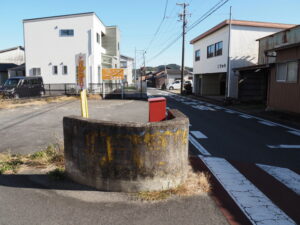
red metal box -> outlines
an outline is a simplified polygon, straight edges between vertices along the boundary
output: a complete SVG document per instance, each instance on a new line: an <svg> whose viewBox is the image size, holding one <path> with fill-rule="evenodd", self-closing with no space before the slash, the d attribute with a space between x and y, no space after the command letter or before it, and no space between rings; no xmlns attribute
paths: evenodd
<svg viewBox="0 0 300 225"><path fill-rule="evenodd" d="M162 97L157 97L159 98L152 98L148 99L149 105L149 122L156 122L161 121L166 119L166 98Z"/></svg>

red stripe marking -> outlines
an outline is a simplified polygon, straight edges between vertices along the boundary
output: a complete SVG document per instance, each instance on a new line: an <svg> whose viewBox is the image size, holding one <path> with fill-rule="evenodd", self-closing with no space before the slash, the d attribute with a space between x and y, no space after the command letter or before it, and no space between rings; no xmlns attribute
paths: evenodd
<svg viewBox="0 0 300 225"><path fill-rule="evenodd" d="M241 163L233 161L228 161L239 171L250 181L259 189L293 220L298 224L300 224L300 209L299 211L300 196L291 190L286 186L267 173L263 170L253 164L245 163Z"/></svg>
<svg viewBox="0 0 300 225"><path fill-rule="evenodd" d="M201 159L195 156L191 156L189 157L192 168L196 171L207 172L210 176L210 181L212 189L210 195L216 203L227 220L231 225L252 225L252 224L237 205L223 187L217 180L206 166L202 161Z"/></svg>

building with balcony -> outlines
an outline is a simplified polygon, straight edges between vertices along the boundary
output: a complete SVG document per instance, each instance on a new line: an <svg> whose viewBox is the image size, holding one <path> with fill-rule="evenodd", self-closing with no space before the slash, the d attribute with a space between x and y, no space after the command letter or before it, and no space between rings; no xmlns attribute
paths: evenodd
<svg viewBox="0 0 300 225"><path fill-rule="evenodd" d="M98 83L102 82L102 68L120 68L120 32L117 26L105 26L96 14L92 12L87 13L73 14L39 18L29 19L23 20L24 32L24 38L26 65L26 76L42 76L45 84L72 83L78 83L78 62L79 58L83 61L84 71L84 85L86 89L90 83Z"/></svg>
<svg viewBox="0 0 300 225"><path fill-rule="evenodd" d="M124 70L124 81L129 85L135 82L135 80L133 76L134 59L130 57L123 55L121 55L120 58L120 68L123 68Z"/></svg>

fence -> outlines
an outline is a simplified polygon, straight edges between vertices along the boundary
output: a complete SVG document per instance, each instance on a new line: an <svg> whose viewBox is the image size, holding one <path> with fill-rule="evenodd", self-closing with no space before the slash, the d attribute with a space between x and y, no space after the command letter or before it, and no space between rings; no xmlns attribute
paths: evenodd
<svg viewBox="0 0 300 225"><path fill-rule="evenodd" d="M143 82L142 89L141 91L140 84L136 85L135 84L131 85L119 83L106 82L102 83L89 83L87 90L89 94L99 94L106 98L147 98L147 91L146 82ZM44 84L45 91L45 95L49 96L66 95L74 95L79 94L81 88L75 83L62 83L58 84Z"/></svg>

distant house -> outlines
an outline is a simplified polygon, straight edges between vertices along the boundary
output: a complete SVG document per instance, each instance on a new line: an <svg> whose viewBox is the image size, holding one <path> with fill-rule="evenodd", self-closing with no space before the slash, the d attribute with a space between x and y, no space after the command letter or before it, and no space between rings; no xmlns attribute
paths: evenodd
<svg viewBox="0 0 300 225"><path fill-rule="evenodd" d="M128 84L132 84L134 82L133 73L133 69L134 59L130 57L124 55L120 55L120 68L123 68L124 70L124 79Z"/></svg>
<svg viewBox="0 0 300 225"><path fill-rule="evenodd" d="M18 46L16 47L10 48L8 49L0 50L0 84L2 84L10 77L15 75L12 74L11 76L8 70L14 67L16 67L22 64L24 64L25 60L25 56L24 49L22 46ZM20 68L19 73L20 76L24 76L25 74L25 68Z"/></svg>
<svg viewBox="0 0 300 225"><path fill-rule="evenodd" d="M25 63L25 54L24 49L22 46L19 46L11 48L8 49L0 50L0 63L13 63L17 65L20 65Z"/></svg>
<svg viewBox="0 0 300 225"><path fill-rule="evenodd" d="M24 40L26 52L26 76L42 76L45 84L55 84L68 83L80 85L83 83L85 88L94 83L99 83L103 81L102 76L102 68L120 68L120 33L117 26L106 26L94 12L83 13L28 19L23 20L24 32ZM79 63L82 71L83 76L78 77L78 73Z"/></svg>
<svg viewBox="0 0 300 225"><path fill-rule="evenodd" d="M8 71L9 69L17 66L16 64L10 63L0 63L0 85L4 84L6 80L7 80L9 76L8 75Z"/></svg>
<svg viewBox="0 0 300 225"><path fill-rule="evenodd" d="M177 69L173 69L167 68L164 70L153 73L154 74L147 79L150 84L149 86L155 87L160 89L164 89L166 88L168 84L172 84L173 82L177 80L181 80L181 70ZM193 75L190 71L186 70L184 70L184 81L193 79Z"/></svg>
<svg viewBox="0 0 300 225"><path fill-rule="evenodd" d="M219 24L190 41L194 48L193 62L194 84L193 90L196 95L205 96L218 96L236 98L238 97L238 78L232 69L236 67L243 67L257 64L258 56L258 45L256 39L272 34L284 29L291 27L295 25L261 22L234 20L225 20Z"/></svg>
<svg viewBox="0 0 300 225"><path fill-rule="evenodd" d="M300 24L291 28L258 39L259 43L259 56L258 65L250 67L244 67L235 69L239 75L241 83L245 83L238 88L243 92L249 94L246 96L259 96L261 89L257 88L253 88L253 83L262 84L260 80L264 80L264 90L266 103L268 109L300 113L300 67L299 63L300 59Z"/></svg>

